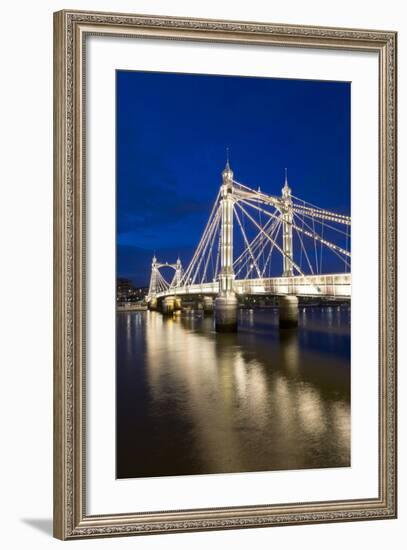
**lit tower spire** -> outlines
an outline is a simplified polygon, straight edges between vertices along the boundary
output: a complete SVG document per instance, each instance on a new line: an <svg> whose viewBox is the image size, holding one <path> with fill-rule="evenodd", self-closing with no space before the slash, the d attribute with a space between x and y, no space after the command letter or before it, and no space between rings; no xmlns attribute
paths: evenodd
<svg viewBox="0 0 407 550"><path fill-rule="evenodd" d="M156 255L154 250L151 267L151 274L150 279L149 290L148 295L151 297L155 297L155 296L157 292L157 274L158 276L157 260Z"/></svg>
<svg viewBox="0 0 407 550"><path fill-rule="evenodd" d="M216 319L215 326L217 331L226 332L233 332L237 330L237 300L234 288L233 249L233 219L234 211L233 178L234 175L229 163L229 150L227 147L226 151L227 155L226 164L222 174L222 182L220 190L221 231L220 234L220 261L219 284L219 293L215 301L215 309Z"/></svg>
<svg viewBox="0 0 407 550"><path fill-rule="evenodd" d="M225 167L222 173L221 198L221 267L220 278L221 284L220 288L221 292L228 294L233 291L233 280L234 278L233 265L233 179L234 175L229 163L229 150L227 147L227 158Z"/></svg>
<svg viewBox="0 0 407 550"><path fill-rule="evenodd" d="M284 254L283 259L283 277L290 277L294 275L293 266L293 232L292 228L293 218L292 206L291 189L288 184L287 168L285 168L285 181L282 190L281 210L283 225L283 250Z"/></svg>
<svg viewBox="0 0 407 550"><path fill-rule="evenodd" d="M227 147L226 150L226 164L222 174L223 183L225 184L229 184L230 187L232 185L234 173L230 166L229 159L229 147Z"/></svg>
<svg viewBox="0 0 407 550"><path fill-rule="evenodd" d="M180 286L182 275L182 266L181 261L179 256L179 254L176 262L175 277L175 283L177 287Z"/></svg>
<svg viewBox="0 0 407 550"><path fill-rule="evenodd" d="M282 189L282 196L286 198L291 197L291 189L288 184L288 179L287 168L285 168L285 181L284 186Z"/></svg>

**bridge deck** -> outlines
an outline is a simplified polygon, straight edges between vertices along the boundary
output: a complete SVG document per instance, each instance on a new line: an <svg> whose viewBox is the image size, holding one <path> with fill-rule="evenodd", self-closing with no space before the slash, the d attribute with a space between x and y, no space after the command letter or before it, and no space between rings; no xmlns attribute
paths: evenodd
<svg viewBox="0 0 407 550"><path fill-rule="evenodd" d="M242 295L289 295L319 297L351 299L351 273L338 274L314 275L257 279L234 280L234 288L237 294ZM174 287L162 292L156 294L157 298L168 296L177 296L202 294L209 295L217 295L219 291L219 284L217 281L212 283L196 284L179 287Z"/></svg>

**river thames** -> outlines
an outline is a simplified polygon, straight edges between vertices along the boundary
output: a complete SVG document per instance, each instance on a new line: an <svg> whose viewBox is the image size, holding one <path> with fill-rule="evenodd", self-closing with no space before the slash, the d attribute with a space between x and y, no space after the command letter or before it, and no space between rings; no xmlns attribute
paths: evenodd
<svg viewBox="0 0 407 550"><path fill-rule="evenodd" d="M200 311L185 317L164 318L159 312L139 311L117 313L117 370L116 387L117 409L117 443L116 472L117 478L204 474L350 466L350 307L336 305L332 307L299 307L299 328L279 330L277 308L239 310L239 331L235 334L219 334L214 331L213 317L204 317Z"/></svg>

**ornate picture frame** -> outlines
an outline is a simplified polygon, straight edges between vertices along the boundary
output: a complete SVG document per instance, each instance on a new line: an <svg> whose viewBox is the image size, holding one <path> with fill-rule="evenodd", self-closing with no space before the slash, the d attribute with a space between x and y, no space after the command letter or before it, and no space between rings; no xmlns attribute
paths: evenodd
<svg viewBox="0 0 407 550"><path fill-rule="evenodd" d="M276 24L89 12L64 10L54 14L54 536L60 539L195 531L395 518L397 513L396 364L396 166L396 110L397 88L396 79L397 33L389 31L312 27ZM101 515L87 514L86 481L87 477L86 458L86 338L87 334L86 313L86 139L85 112L86 38L93 35L187 41L257 45L367 52L378 54L379 72L378 92L379 98L379 194L378 198L379 234L379 328L378 355L379 359L378 480L378 497L346 500L222 507L215 507L169 511L116 513Z"/></svg>

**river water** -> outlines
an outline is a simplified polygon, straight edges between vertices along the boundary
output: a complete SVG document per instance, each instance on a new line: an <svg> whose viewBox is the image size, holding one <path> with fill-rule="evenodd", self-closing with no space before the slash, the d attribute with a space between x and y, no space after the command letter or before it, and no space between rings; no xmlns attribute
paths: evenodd
<svg viewBox="0 0 407 550"><path fill-rule="evenodd" d="M277 308L240 310L238 334L218 334L213 330L213 317L203 317L200 312L190 316L167 319L157 312L117 312L117 440L116 473L119 478L259 471L350 466L350 308L334 306L300 308L298 329L279 330Z"/></svg>

